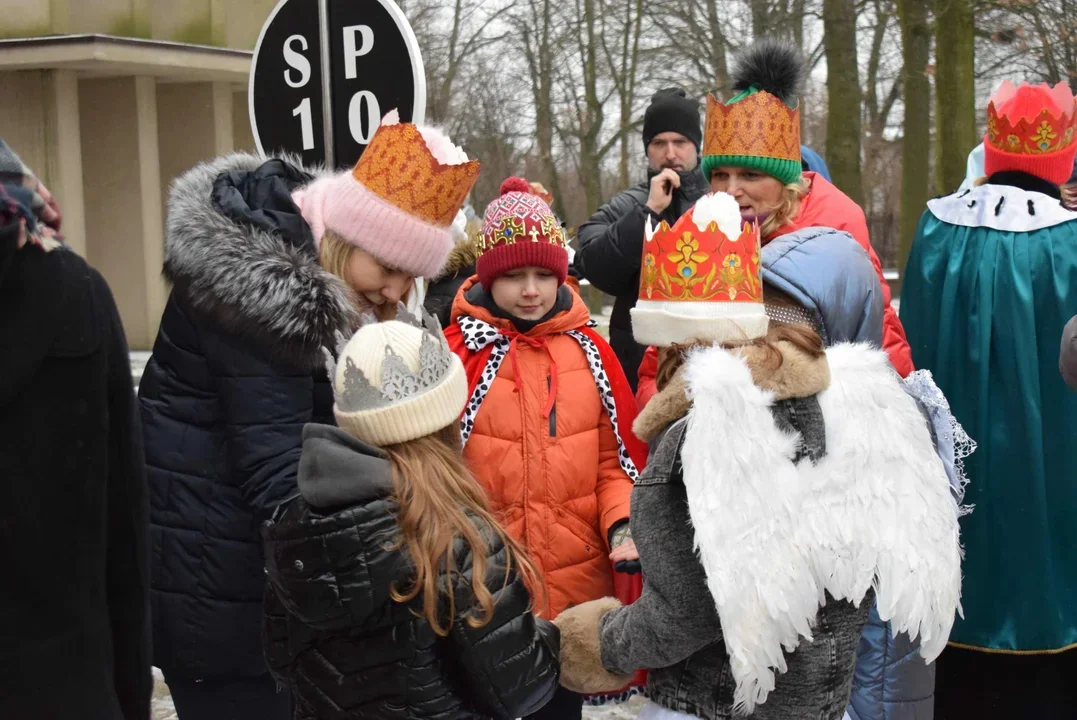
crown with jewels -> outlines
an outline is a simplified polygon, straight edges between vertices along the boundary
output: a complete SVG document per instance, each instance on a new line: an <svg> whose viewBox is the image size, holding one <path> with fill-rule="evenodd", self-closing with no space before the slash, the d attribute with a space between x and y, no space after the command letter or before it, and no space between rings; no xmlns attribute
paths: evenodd
<svg viewBox="0 0 1077 720"><path fill-rule="evenodd" d="M731 342L760 337L766 334L768 325L763 299L759 228L757 223L742 220L738 203L728 194L717 192L703 198L671 227L663 220L656 228L648 219L643 247L639 298L632 314L634 336L638 343L660 346L693 342Z"/></svg>

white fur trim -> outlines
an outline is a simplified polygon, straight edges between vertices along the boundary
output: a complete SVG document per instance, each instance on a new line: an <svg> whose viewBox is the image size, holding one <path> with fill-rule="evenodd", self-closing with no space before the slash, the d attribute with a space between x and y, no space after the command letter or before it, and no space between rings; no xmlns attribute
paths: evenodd
<svg viewBox="0 0 1077 720"><path fill-rule="evenodd" d="M717 344L753 340L766 335L769 323L763 303L704 302L658 302L641 300L631 312L634 339L641 344L662 347L694 341Z"/></svg>
<svg viewBox="0 0 1077 720"><path fill-rule="evenodd" d="M959 510L922 415L882 352L865 345L841 345L827 351L832 384L818 396L826 425L827 454L817 465L792 463L798 440L779 431L769 410L773 397L753 384L747 365L734 354L715 347L693 352L686 361L685 376L693 403L681 457L695 541L718 611L737 686L734 698L738 710L749 712L774 688L774 669L785 672L782 648L790 652L809 631L825 592L858 604L874 585L881 619L892 621L894 631L922 637L921 654L928 663L945 647L956 612L960 612L960 575Z"/></svg>
<svg viewBox="0 0 1077 720"><path fill-rule="evenodd" d="M775 688L774 667L783 673L787 668L782 649L795 650L802 635L811 640L810 624L817 612L820 594L808 563L794 541L798 478L794 461L798 437L783 433L775 424L769 408L774 397L754 385L749 368L741 358L716 346L692 352L685 363L685 376L693 402L681 456L690 515L695 532L695 543L718 611L736 685L735 707L749 713Z"/></svg>
<svg viewBox="0 0 1077 720"><path fill-rule="evenodd" d="M816 467L802 467L801 544L810 549L816 572L833 596L858 603L871 585L875 587L880 618L892 622L894 631L921 637L921 653L927 663L933 661L946 645L956 612L960 612L961 556L958 519L960 511L943 464L934 449L927 424L914 401L905 391L883 352L866 346L844 344L826 351L832 374L830 387L818 396L826 424L827 454Z"/></svg>
<svg viewBox="0 0 1077 720"><path fill-rule="evenodd" d="M928 208L939 220L955 225L969 227L981 227L1010 232L1030 232L1077 220L1077 214L1064 208L1059 201L1047 195L1014 187L986 184L972 189L966 193L959 193L928 201ZM1030 201L1036 214L1028 212Z"/></svg>

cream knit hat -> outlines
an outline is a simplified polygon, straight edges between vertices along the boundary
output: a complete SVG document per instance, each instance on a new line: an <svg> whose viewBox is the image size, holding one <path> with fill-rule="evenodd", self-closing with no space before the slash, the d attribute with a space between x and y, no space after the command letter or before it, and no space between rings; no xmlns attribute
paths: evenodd
<svg viewBox="0 0 1077 720"><path fill-rule="evenodd" d="M402 308L396 321L368 324L360 328L344 346L330 372L333 382L335 403L334 414L339 427L363 442L380 447L415 440L447 427L460 418L466 403L468 386L464 369L460 359L450 351L437 322L424 313L423 324Z"/></svg>

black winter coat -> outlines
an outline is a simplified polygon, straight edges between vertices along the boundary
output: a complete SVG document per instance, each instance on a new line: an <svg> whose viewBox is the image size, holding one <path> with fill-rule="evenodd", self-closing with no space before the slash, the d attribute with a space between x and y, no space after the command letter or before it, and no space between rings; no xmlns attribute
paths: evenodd
<svg viewBox="0 0 1077 720"><path fill-rule="evenodd" d="M278 517L263 528L267 575L265 641L267 658L277 679L292 688L297 720L348 718L375 720L392 718L454 720L486 718L510 720L535 712L549 700L559 683L559 637L556 627L531 615L529 593L515 571L504 581L505 549L492 533L483 531L489 545L487 584L496 604L492 620L480 629L468 625L472 561L469 549L458 539L452 552L460 575L454 578L456 613L448 637L439 637L421 615L423 594L404 605L391 599L390 589L407 587L413 572L405 550L396 547L399 529L389 464L382 453L334 427L307 425L299 478L300 498L282 507Z"/></svg>
<svg viewBox="0 0 1077 720"><path fill-rule="evenodd" d="M638 297L642 251L646 220L649 216L656 225L663 219L672 225L709 191L709 183L704 179L701 171L680 172L681 187L675 190L671 204L661 215L654 214L646 205L650 189L650 182L657 173L650 169L646 181L627 189L616 195L579 228L578 245L574 265L580 276L605 293L616 297L610 324L610 342L634 391L637 387L638 371L646 348L636 343L633 337L630 312Z"/></svg>
<svg viewBox="0 0 1077 720"><path fill-rule="evenodd" d="M144 462L126 341L113 298L103 278L75 253L63 248L46 253L35 245L15 250L18 225L0 227L0 568L0 718L45 720L148 720L152 687L149 640L147 526Z"/></svg>
<svg viewBox="0 0 1077 720"><path fill-rule="evenodd" d="M264 577L259 527L282 501L295 497L303 425L310 421L332 422L332 392L319 354L322 346L334 347L333 330L351 331L355 314L342 283L318 266L308 228L290 198L290 190L311 178L304 171L281 162L235 155L196 167L177 180L170 195L164 269L173 286L153 352L139 387L150 488L154 662L167 673L194 679L210 676L259 676L268 672L260 642Z"/></svg>

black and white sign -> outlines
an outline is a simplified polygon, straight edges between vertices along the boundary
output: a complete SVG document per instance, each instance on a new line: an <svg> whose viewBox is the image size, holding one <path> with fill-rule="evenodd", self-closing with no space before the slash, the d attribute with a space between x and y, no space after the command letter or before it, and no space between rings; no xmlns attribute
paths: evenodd
<svg viewBox="0 0 1077 720"><path fill-rule="evenodd" d="M329 162L340 170L354 166L386 113L398 108L402 122L422 122L425 111L426 91L423 64L412 28L393 0L280 0L264 25L252 59L249 93L250 119L257 147L264 156L283 151L301 154L306 163ZM328 37L328 53L323 53L322 37ZM332 137L327 153L326 134ZM328 83L322 69L328 67ZM327 88L329 103L324 103Z"/></svg>

